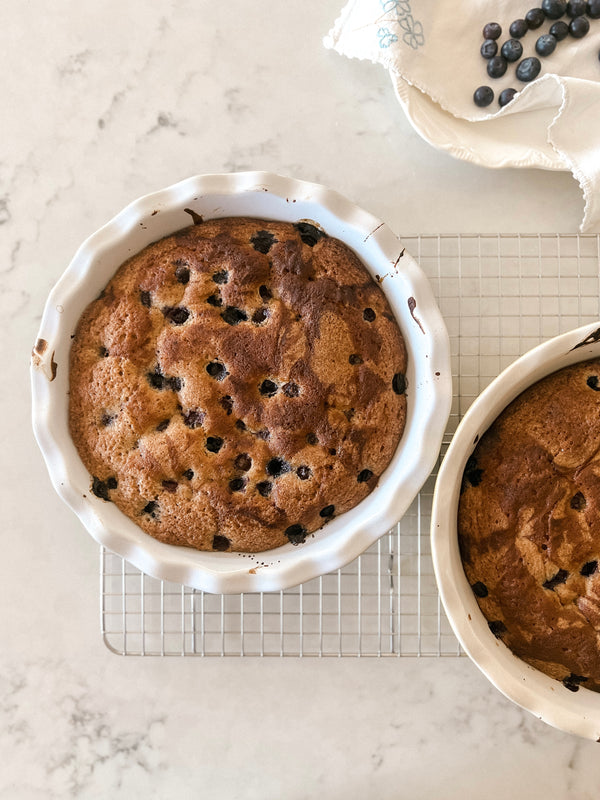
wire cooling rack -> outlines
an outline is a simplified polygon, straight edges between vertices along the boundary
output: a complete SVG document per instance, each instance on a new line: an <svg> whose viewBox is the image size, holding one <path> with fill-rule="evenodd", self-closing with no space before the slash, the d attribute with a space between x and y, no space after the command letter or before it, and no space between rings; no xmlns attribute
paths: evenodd
<svg viewBox="0 0 600 800"><path fill-rule="evenodd" d="M456 656L462 653L445 617L436 588L429 544L429 526L436 469L400 523L349 566L287 591L272 594L212 595L149 577L102 547L100 557L102 634L107 647L121 655L250 656ZM403 237L403 241L428 275L450 334L454 391L452 410L442 449L446 449L460 419L476 396L514 359L543 340L600 318L600 237L571 235L443 235Z"/></svg>

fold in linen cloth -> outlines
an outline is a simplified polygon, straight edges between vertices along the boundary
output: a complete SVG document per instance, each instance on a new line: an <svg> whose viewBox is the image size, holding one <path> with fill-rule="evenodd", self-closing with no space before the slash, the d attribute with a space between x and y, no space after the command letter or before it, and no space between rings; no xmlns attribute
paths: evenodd
<svg viewBox="0 0 600 800"><path fill-rule="evenodd" d="M570 170L582 189L586 207L580 231L600 228L600 20L589 19L589 33L579 40L569 36L558 43L552 56L538 57L534 47L540 35L547 33L554 20L547 20L537 30L530 30L519 40L523 47L522 59L532 56L539 58L542 68L538 78L527 84L516 78L517 63L509 63L505 75L497 80L487 76L487 61L480 54L485 23L498 22L502 28L497 51L509 37L510 22L523 17L532 5L514 0L473 0L467 5L434 0L349 0L323 43L340 54L381 64L389 70L397 96L415 129L429 142L459 158L488 166L539 167L549 169ZM482 84L494 89L494 102L484 109L474 105L473 92ZM513 88L519 93L501 109L496 101L502 89Z"/></svg>

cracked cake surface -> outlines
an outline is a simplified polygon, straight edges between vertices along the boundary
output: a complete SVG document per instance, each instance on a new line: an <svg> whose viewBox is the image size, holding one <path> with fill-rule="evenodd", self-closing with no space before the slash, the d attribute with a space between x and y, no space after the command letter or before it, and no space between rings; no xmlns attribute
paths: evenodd
<svg viewBox="0 0 600 800"><path fill-rule="evenodd" d="M564 368L530 387L507 407L481 439L466 466L461 490L458 525L459 540L465 573L492 632L522 659L575 691L581 686L600 692L600 444L600 360L590 360Z"/></svg>
<svg viewBox="0 0 600 800"><path fill-rule="evenodd" d="M247 218L224 218L197 223L152 244L123 264L99 297L86 308L78 324L71 348L69 422L71 435L90 476L91 492L105 501L112 501L147 533L163 542L206 550L259 552L290 542L298 544L327 521L356 505L373 490L396 450L406 419L406 348L387 299L352 250L308 222L286 223Z"/></svg>

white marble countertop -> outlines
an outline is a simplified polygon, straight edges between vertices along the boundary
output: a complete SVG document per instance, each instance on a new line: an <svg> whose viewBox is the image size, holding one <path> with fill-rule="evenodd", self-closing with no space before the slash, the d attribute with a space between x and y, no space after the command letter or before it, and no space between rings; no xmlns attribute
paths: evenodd
<svg viewBox="0 0 600 800"><path fill-rule="evenodd" d="M399 233L464 232L576 232L583 211L580 191L570 175L538 171L492 171L455 161L421 141L406 121L383 69L326 52L321 41L340 10L340 0L212 3L169 0L158 5L129 0L29 2L4 4L1 39L0 270L0 352L5 391L1 398L3 547L0 568L0 799L18 798L339 798L597 798L600 784L598 746L553 730L502 697L466 659L146 659L117 657L104 648L98 628L98 547L53 493L30 429L27 368L45 297L82 240L135 197L196 173L262 168L328 184L386 221Z"/></svg>

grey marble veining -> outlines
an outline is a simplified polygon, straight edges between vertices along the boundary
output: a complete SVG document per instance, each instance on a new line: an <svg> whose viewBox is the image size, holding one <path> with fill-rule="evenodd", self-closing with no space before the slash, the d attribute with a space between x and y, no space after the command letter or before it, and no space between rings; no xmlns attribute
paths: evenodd
<svg viewBox="0 0 600 800"><path fill-rule="evenodd" d="M581 214L581 195L569 175L527 171L490 171L454 161L419 139L405 120L384 72L373 65L346 60L324 49L320 41L340 10L338 2L198 2L167 0L159 6L132 0L95 3L29 1L4 4L0 51L2 115L0 127L0 356L4 391L0 394L2 533L0 576L0 798L261 798L498 798L597 798L600 791L600 761L596 745L554 731L498 694L467 660L267 660L121 659L106 651L99 636L97 546L53 493L31 433L28 394L28 363L46 295L82 241L135 197L199 172L267 169L329 184L386 221L398 232L576 231Z"/></svg>

